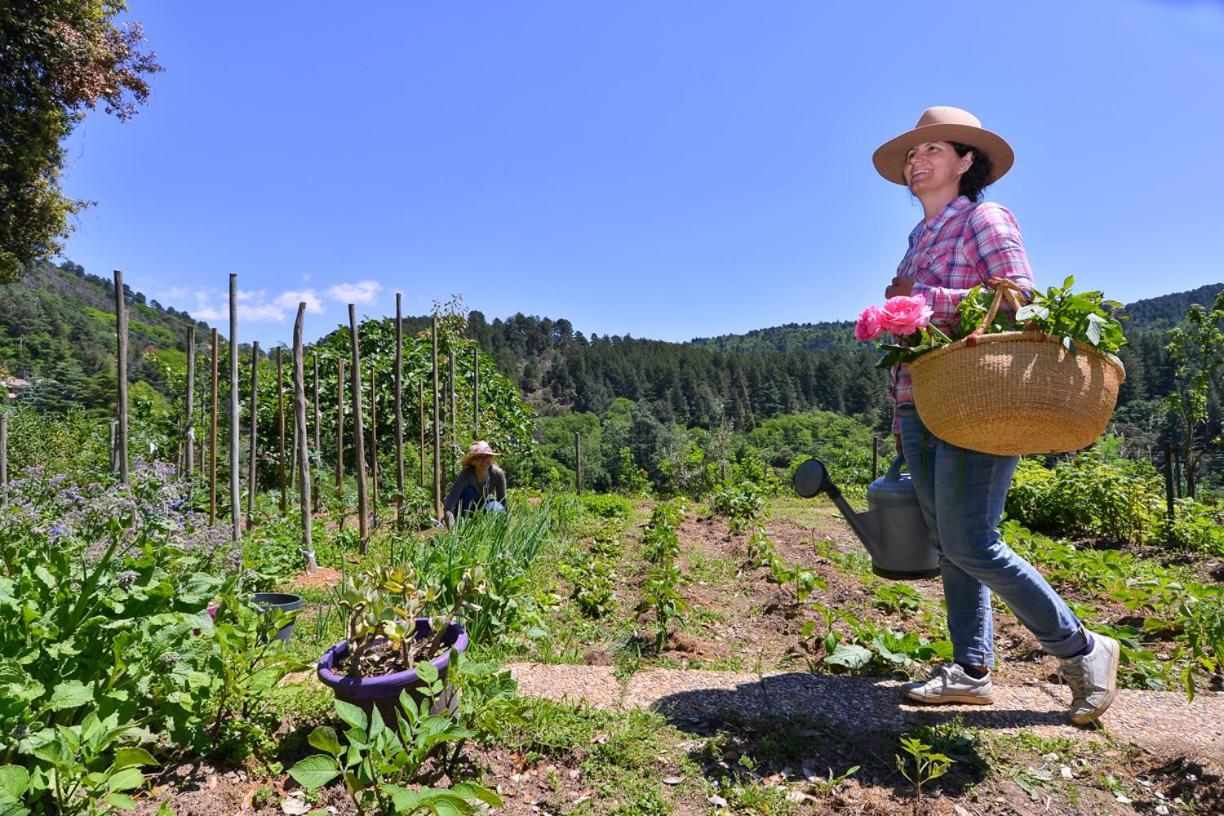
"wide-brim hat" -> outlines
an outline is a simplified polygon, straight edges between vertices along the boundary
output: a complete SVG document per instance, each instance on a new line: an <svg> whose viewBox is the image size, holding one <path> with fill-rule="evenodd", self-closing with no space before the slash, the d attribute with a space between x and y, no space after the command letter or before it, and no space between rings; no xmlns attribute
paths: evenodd
<svg viewBox="0 0 1224 816"><path fill-rule="evenodd" d="M992 164L992 172L986 183L992 183L1008 172L1014 163L1014 151L1002 137L982 127L979 119L968 111L948 106L926 108L913 129L881 145L874 153L872 158L875 168L885 179L905 186L903 170L907 150L918 144L939 141L956 142L980 149L988 156Z"/></svg>
<svg viewBox="0 0 1224 816"><path fill-rule="evenodd" d="M479 456L485 456L496 457L501 455L494 451L487 441L482 440L472 443L462 460L462 466L465 467L471 463L471 460Z"/></svg>

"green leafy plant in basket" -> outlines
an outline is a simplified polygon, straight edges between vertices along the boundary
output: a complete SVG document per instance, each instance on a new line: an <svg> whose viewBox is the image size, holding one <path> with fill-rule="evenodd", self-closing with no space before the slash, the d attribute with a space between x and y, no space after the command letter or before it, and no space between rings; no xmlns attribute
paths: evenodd
<svg viewBox="0 0 1224 816"><path fill-rule="evenodd" d="M1073 352L1080 342L1106 353L1115 354L1126 342L1121 324L1116 315L1122 304L1104 298L1100 291L1073 293L1074 277L1067 277L1061 286L1033 291L1024 305L1020 301L1026 294L1008 279L991 279L988 284L973 287L958 305L958 322L942 330L931 321L932 311L921 294L891 298L882 306L870 306L861 313L854 333L859 340L875 340L888 331L894 340L879 345L885 353L877 365L884 368L914 360L927 353L974 335L991 334L1023 330L1058 339L1065 348ZM1011 308L1008 312L994 305L997 288Z"/></svg>

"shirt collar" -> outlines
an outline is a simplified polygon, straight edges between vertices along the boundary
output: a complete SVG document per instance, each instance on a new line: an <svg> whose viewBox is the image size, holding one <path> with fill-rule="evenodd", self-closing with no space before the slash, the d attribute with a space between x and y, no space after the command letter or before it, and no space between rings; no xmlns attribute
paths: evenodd
<svg viewBox="0 0 1224 816"><path fill-rule="evenodd" d="M918 224L920 228L924 226L932 231L936 231L943 227L952 217L968 209L973 206L972 202L965 196L962 195L955 198L945 206L935 218L929 222L923 221Z"/></svg>

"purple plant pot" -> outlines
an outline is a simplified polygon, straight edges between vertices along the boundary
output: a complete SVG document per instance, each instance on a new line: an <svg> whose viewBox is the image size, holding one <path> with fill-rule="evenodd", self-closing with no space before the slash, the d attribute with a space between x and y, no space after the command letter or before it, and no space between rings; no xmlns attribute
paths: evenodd
<svg viewBox="0 0 1224 816"><path fill-rule="evenodd" d="M376 704L386 722L393 722L401 691L407 691L413 701L419 702L422 696L417 690L422 684L415 669L388 674L365 677L350 677L337 672L332 668L349 653L349 645L347 639L330 648L317 663L317 675L321 682L330 687L338 699L357 705L369 714ZM447 676L451 649L462 653L468 646L468 634L459 623L450 623L443 638L444 651L431 661L439 673L439 678L445 682ZM445 708L454 711L457 706L457 694L448 685L441 698L433 703L435 712ZM424 640L432 634L430 619L416 618L416 641Z"/></svg>

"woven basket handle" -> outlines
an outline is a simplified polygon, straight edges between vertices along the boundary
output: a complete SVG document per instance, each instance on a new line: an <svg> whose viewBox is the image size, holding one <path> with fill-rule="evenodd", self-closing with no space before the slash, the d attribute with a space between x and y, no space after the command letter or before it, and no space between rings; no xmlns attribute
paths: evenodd
<svg viewBox="0 0 1224 816"><path fill-rule="evenodd" d="M1014 312L1020 310L1020 300L1025 297L1025 290L1011 279L991 277L987 282L987 286L994 289L994 296L990 307L984 320L969 336L975 338L984 334L992 323L1005 297Z"/></svg>

